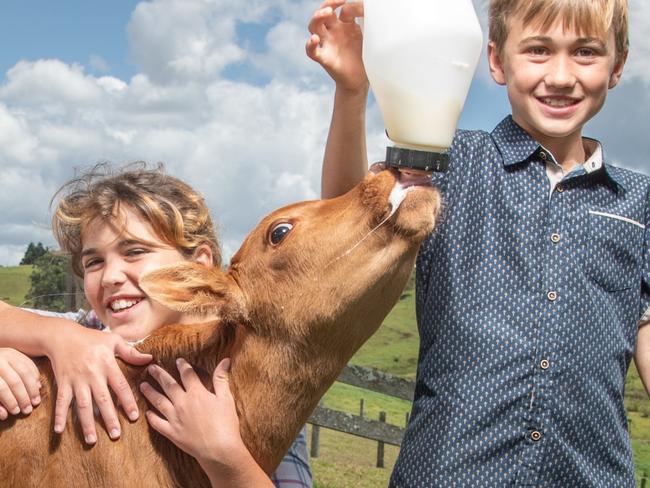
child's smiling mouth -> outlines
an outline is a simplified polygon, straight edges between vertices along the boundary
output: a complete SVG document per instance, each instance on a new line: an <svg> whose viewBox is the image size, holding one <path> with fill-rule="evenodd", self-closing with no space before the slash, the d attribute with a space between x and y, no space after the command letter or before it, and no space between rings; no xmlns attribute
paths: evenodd
<svg viewBox="0 0 650 488"><path fill-rule="evenodd" d="M581 101L579 98L564 96L539 96L536 97L539 102L551 108L563 108L570 107L576 105Z"/></svg>
<svg viewBox="0 0 650 488"><path fill-rule="evenodd" d="M109 310L115 313L119 313L132 308L143 300L143 298L121 298L115 299L110 301L108 305Z"/></svg>

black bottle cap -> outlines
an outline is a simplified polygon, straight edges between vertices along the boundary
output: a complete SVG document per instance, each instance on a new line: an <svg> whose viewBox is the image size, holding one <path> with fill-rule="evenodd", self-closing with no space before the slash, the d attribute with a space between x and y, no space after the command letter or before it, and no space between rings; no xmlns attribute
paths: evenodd
<svg viewBox="0 0 650 488"><path fill-rule="evenodd" d="M449 165L449 153L432 152L389 146L386 152L386 165L397 168L406 168L415 169L428 172L447 172Z"/></svg>

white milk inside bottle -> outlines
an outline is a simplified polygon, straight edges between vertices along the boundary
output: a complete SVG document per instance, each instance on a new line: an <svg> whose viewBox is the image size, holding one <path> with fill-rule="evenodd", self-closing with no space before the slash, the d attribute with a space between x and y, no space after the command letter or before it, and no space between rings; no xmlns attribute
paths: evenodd
<svg viewBox="0 0 650 488"><path fill-rule="evenodd" d="M370 85L381 112L388 136L397 146L431 152L445 152L451 144L461 111L481 52L482 32L471 0L401 0L397 2L386 0L364 0L364 21L363 60Z"/></svg>

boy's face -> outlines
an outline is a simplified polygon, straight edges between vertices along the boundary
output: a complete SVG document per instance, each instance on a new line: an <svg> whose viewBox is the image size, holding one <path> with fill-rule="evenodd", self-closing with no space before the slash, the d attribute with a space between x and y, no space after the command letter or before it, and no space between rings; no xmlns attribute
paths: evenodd
<svg viewBox="0 0 650 488"><path fill-rule="evenodd" d="M572 136L580 137L583 125L598 112L604 103L608 89L614 87L619 81L625 60L616 61L614 33L610 31L605 39L589 37L578 33L571 29L564 30L561 17L546 32L529 25L525 27L520 16L515 16L510 22L509 34L500 53L491 41L488 50L491 74L497 83L507 86L508 95L512 108L513 119L542 145L552 148L563 141L570 141Z"/></svg>

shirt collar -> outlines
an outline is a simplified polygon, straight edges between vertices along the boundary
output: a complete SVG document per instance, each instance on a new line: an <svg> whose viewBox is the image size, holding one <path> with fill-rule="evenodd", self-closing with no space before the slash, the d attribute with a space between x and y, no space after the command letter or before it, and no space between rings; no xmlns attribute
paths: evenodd
<svg viewBox="0 0 650 488"><path fill-rule="evenodd" d="M546 162L546 157L552 158L551 154L514 121L510 114L499 123L491 133L492 138L502 156L505 167L533 160L541 160ZM606 180L616 189L626 190L623 183L609 168L605 161L602 145L595 139L586 138L588 144L594 146L594 151L583 166L586 173L593 173L602 169Z"/></svg>

